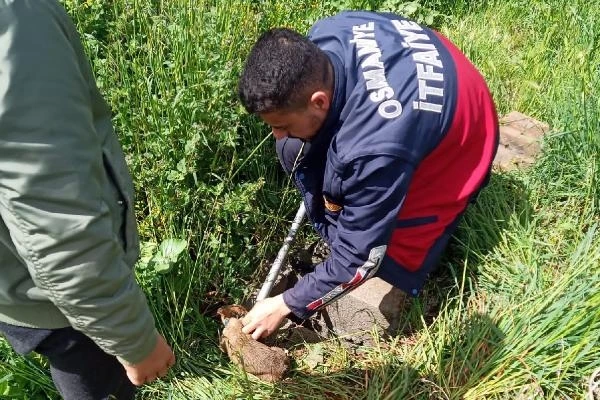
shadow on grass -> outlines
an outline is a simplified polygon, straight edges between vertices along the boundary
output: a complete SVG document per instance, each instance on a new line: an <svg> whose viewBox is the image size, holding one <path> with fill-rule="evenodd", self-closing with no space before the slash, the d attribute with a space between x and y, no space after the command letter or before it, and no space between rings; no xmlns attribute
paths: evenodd
<svg viewBox="0 0 600 400"><path fill-rule="evenodd" d="M455 260L469 260L472 267L476 267L485 256L493 250L501 239L503 233L512 224L526 225L531 221L533 213L529 200L529 194L522 181L520 181L517 175L505 172L496 172L492 175L488 186L482 190L475 203L469 207L450 244L446 259L450 261Z"/></svg>
<svg viewBox="0 0 600 400"><path fill-rule="evenodd" d="M276 385L277 398L320 399L378 399L400 399L411 398L410 394L419 391L419 374L413 367L396 360L390 359L370 368L353 367L339 370L331 373L319 372L293 372L289 378Z"/></svg>
<svg viewBox="0 0 600 400"><path fill-rule="evenodd" d="M435 383L435 385L444 389L446 398L456 399L461 398L471 389L478 385L493 368L496 354L501 354L501 350L504 345L505 335L487 315L474 313L459 326L454 327L453 331L449 333L449 339L443 347L440 356L440 360L437 371L429 374L428 379Z"/></svg>
<svg viewBox="0 0 600 400"><path fill-rule="evenodd" d="M256 378L249 376L229 362L226 356L218 351L216 341L208 340L203 344L196 344L186 355L180 354L176 377L187 376L184 382L179 379L156 386L140 398L166 398L165 394L175 394L172 399L199 398L224 399L228 398L249 399L382 399L459 399L478 384L492 370L504 344L504 335L488 316L471 310L459 310L449 306L435 323L421 327L419 334L409 337L403 334L397 342L382 341L374 345L351 349L331 341L302 347L292 347L293 361L292 370L284 380L273 385L261 382ZM322 346L320 359L316 362L307 361L307 355L313 346ZM206 353L206 346L210 346L212 357Z"/></svg>
<svg viewBox="0 0 600 400"><path fill-rule="evenodd" d="M292 373L289 378L275 385L274 398L331 399L458 399L462 397L479 383L493 367L494 355L499 353L504 344L504 335L493 321L485 314L473 313L455 326L450 326L453 322L447 319L446 324L432 329L428 340L422 339L420 344L426 352L419 357L409 355L410 359L403 359L404 352L393 346L383 351L368 349L352 358L352 367L347 368L328 373L327 368L331 362L325 361L325 366L318 366L311 372L297 371Z"/></svg>
<svg viewBox="0 0 600 400"><path fill-rule="evenodd" d="M444 253L437 269L432 272L419 298L415 301L418 310L428 325L436 317L444 306L451 293L456 293L464 284L463 295L468 294L477 282L481 267L493 252L510 226L516 224L524 226L528 225L534 213L529 202L529 194L521 181L514 174L503 172L494 172L491 177L489 184L482 190L475 203L470 205Z"/></svg>

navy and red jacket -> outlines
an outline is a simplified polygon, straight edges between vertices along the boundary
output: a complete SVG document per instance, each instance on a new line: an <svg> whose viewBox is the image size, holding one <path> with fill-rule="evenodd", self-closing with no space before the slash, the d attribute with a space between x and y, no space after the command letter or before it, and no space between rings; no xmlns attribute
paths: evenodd
<svg viewBox="0 0 600 400"><path fill-rule="evenodd" d="M277 140L278 157L302 193L307 212L314 227L330 246L332 255L283 294L284 301L296 316L304 318L372 277L377 276L416 297L432 270L465 208L487 181L498 144L498 121L493 101L483 78L472 64L452 43L437 32L395 14L352 11L318 21L311 29L307 37L329 56L334 72L334 91L328 116L312 142L303 143L294 137Z"/></svg>

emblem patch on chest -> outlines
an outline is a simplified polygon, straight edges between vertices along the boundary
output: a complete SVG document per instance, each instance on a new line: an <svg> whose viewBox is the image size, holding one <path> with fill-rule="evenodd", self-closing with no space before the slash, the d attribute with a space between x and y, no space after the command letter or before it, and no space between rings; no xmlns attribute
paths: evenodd
<svg viewBox="0 0 600 400"><path fill-rule="evenodd" d="M332 212L337 213L341 211L343 207L330 201L324 196L323 196L325 208L329 211Z"/></svg>

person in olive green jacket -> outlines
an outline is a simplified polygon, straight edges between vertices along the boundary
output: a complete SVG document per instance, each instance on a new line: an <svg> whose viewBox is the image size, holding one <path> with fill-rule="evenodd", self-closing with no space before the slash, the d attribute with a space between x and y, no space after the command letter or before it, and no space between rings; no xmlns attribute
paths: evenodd
<svg viewBox="0 0 600 400"><path fill-rule="evenodd" d="M54 382L64 399L134 398L135 386L164 376L175 360L172 350L157 330L145 297L135 280L133 269L139 250L133 202L133 187L121 148L112 127L110 110L98 90L76 29L62 6L56 0L0 0L0 330L16 350L22 354L34 351L48 356Z"/></svg>

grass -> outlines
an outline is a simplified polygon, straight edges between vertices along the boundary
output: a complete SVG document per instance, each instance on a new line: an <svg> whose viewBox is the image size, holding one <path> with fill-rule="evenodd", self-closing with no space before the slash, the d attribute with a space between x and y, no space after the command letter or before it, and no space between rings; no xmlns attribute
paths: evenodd
<svg viewBox="0 0 600 400"><path fill-rule="evenodd" d="M139 262L138 279L146 291L159 326L176 351L179 362L169 378L143 388L139 397L145 399L509 399L586 399L588 377L600 367L600 137L600 73L600 34L596 28L600 13L599 1L419 1L409 9L403 1L297 1L119 0L111 2L63 0L81 32L101 89L114 110L114 122L136 181L138 218L145 256ZM299 199L279 169L267 128L243 112L235 97L235 83L247 51L262 30L283 24L304 31L317 19L344 7L404 10L419 20L427 20L458 45L486 77L501 115L514 109L549 123L553 129L543 141L543 154L529 170L496 173L476 205L469 210L441 266L422 296L411 304L399 335L390 340L376 339L374 345L355 354L334 341L321 344L325 362L313 367L299 356L290 377L280 385L264 384L236 369L218 349L218 324L212 315L219 304L239 301L255 286L282 241ZM24 399L57 398L42 359L17 357L0 341L0 396ZM186 250L169 258L165 268L157 270L154 261L161 242L182 239Z"/></svg>

